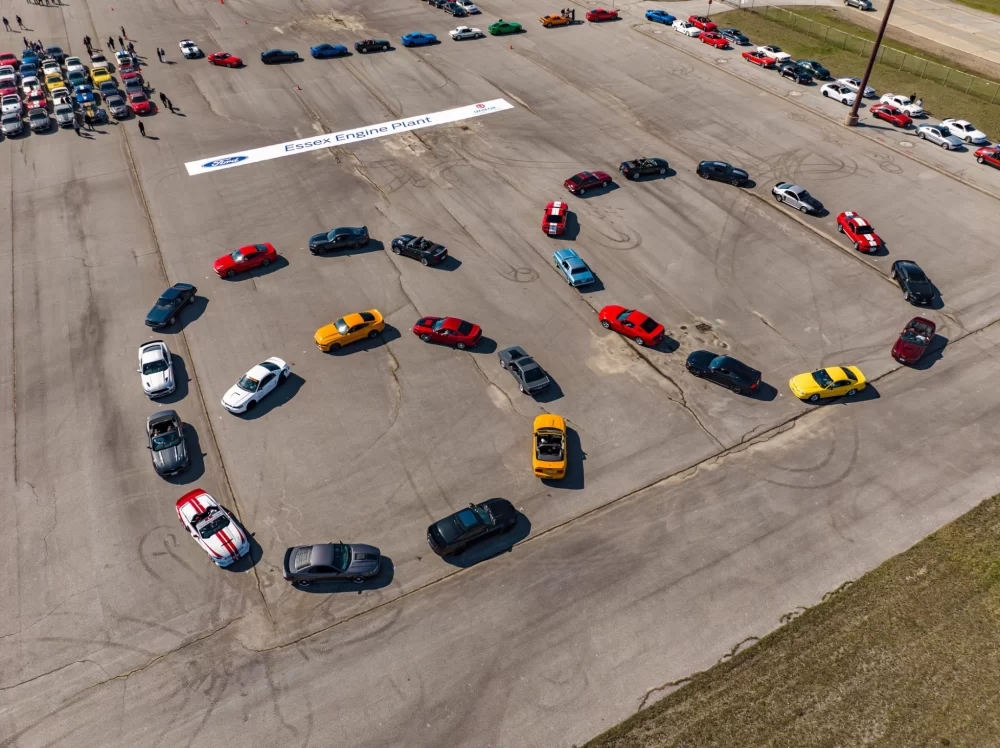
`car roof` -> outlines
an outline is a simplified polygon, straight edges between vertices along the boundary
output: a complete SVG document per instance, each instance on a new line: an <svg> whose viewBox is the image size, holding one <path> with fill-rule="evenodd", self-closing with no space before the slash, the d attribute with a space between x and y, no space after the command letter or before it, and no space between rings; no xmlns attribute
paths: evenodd
<svg viewBox="0 0 1000 748"><path fill-rule="evenodd" d="M316 544L311 547L310 558L310 566L332 566L334 558L334 544Z"/></svg>

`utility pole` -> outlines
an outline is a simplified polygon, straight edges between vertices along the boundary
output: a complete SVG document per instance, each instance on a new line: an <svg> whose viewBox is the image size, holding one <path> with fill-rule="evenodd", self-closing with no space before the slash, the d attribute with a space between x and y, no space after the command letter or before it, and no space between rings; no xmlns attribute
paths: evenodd
<svg viewBox="0 0 1000 748"><path fill-rule="evenodd" d="M850 127L857 127L859 120L858 111L860 107L866 87L878 53L889 18L894 4L894 0L889 0L863 77L853 105L850 112L845 119L844 125Z"/></svg>

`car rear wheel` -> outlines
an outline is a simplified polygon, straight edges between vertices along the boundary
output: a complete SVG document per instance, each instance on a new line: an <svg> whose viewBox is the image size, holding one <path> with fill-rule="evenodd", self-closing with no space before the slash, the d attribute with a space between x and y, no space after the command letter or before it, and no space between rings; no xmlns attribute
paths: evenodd
<svg viewBox="0 0 1000 748"><path fill-rule="evenodd" d="M467 346L464 342L458 342L457 344L456 342L456 347L460 350L466 350Z"/></svg>
<svg viewBox="0 0 1000 748"><path fill-rule="evenodd" d="M525 390L524 385L519 383L519 389L521 393L525 393Z"/></svg>
<svg viewBox="0 0 1000 748"><path fill-rule="evenodd" d="M502 369L507 369L507 363L501 360L500 363Z"/></svg>
<svg viewBox="0 0 1000 748"><path fill-rule="evenodd" d="M355 576L352 581L357 584L360 584L364 582L364 578L359 576Z"/></svg>
<svg viewBox="0 0 1000 748"><path fill-rule="evenodd" d="M640 175L638 171L637 171L631 175L631 179L636 180L640 179Z"/></svg>
<svg viewBox="0 0 1000 748"><path fill-rule="evenodd" d="M918 138L922 139L926 139L926 137L925 133L921 132L918 132Z"/></svg>
<svg viewBox="0 0 1000 748"><path fill-rule="evenodd" d="M290 375L290 371L285 371L280 375L279 380L279 384L286 382Z"/></svg>
<svg viewBox="0 0 1000 748"><path fill-rule="evenodd" d="M168 325L172 325L175 323L176 319L176 317L172 316L168 321Z"/></svg>
<svg viewBox="0 0 1000 748"><path fill-rule="evenodd" d="M813 394L808 398L809 402L816 402L820 399L820 395L818 394Z"/></svg>
<svg viewBox="0 0 1000 748"><path fill-rule="evenodd" d="M846 393L848 397L851 397L857 394L858 390L856 388L850 390Z"/></svg>
<svg viewBox="0 0 1000 748"><path fill-rule="evenodd" d="M305 587L309 585L309 581L305 580L296 580L291 583L295 587Z"/></svg>
<svg viewBox="0 0 1000 748"><path fill-rule="evenodd" d="M637 345L642 346L644 345L644 341L641 337L637 336L634 339L634 341Z"/></svg>
<svg viewBox="0 0 1000 748"><path fill-rule="evenodd" d="M367 48L363 47L359 49L359 52L363 54L367 53Z"/></svg>
<svg viewBox="0 0 1000 748"><path fill-rule="evenodd" d="M271 263L270 259L266 259L262 261L261 266L264 267L268 267Z"/></svg>
<svg viewBox="0 0 1000 748"><path fill-rule="evenodd" d="M742 388L740 386L736 385L732 385L729 387L731 391L737 394L742 394L743 392Z"/></svg>
<svg viewBox="0 0 1000 748"><path fill-rule="evenodd" d="M601 187L603 188L608 186L609 185L609 181L605 181L601 183Z"/></svg>
<svg viewBox="0 0 1000 748"><path fill-rule="evenodd" d="M606 329L610 329L611 326L609 321L607 320L602 320L601 325Z"/></svg>
<svg viewBox="0 0 1000 748"><path fill-rule="evenodd" d="M379 331L374 329L369 332L368 337L372 339L373 339L378 336L379 332Z"/></svg>
<svg viewBox="0 0 1000 748"><path fill-rule="evenodd" d="M430 342L431 338L428 334L421 334L420 337L422 341L426 342Z"/></svg>
<svg viewBox="0 0 1000 748"><path fill-rule="evenodd" d="M662 168L659 170L659 174L661 175L665 175L666 173L666 168Z"/></svg>
<svg viewBox="0 0 1000 748"><path fill-rule="evenodd" d="M829 94L826 90L822 91L822 95L825 97L829 97Z"/></svg>
<svg viewBox="0 0 1000 748"><path fill-rule="evenodd" d="M586 190L587 189L579 189L577 193L577 194L581 196L585 194Z"/></svg>
<svg viewBox="0 0 1000 748"><path fill-rule="evenodd" d="M421 264L425 266L429 266L429 262L427 258L421 258Z"/></svg>

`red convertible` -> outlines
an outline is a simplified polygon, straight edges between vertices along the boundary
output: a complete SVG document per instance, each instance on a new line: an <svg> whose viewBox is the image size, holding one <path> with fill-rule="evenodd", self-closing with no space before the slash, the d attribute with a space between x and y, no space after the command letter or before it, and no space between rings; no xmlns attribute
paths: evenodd
<svg viewBox="0 0 1000 748"><path fill-rule="evenodd" d="M218 66L222 66L231 68L240 67L243 65L241 58L232 55L226 52L218 52L208 55L207 59L210 64Z"/></svg>
<svg viewBox="0 0 1000 748"><path fill-rule="evenodd" d="M919 317L915 317L908 322L892 349L892 358L904 364L914 364L923 356L935 335L936 327L935 322Z"/></svg>
<svg viewBox="0 0 1000 748"><path fill-rule="evenodd" d="M587 21L593 22L617 20L619 19L619 14L617 10L608 10L601 8L597 8L587 12L585 17Z"/></svg>
<svg viewBox="0 0 1000 748"><path fill-rule="evenodd" d="M744 51L742 54L743 58L752 63L762 67L772 67L776 65L776 59L766 55L757 51Z"/></svg>
<svg viewBox="0 0 1000 748"><path fill-rule="evenodd" d="M703 31L716 31L718 28L716 24L707 17L693 15L689 17L688 22Z"/></svg>
<svg viewBox="0 0 1000 748"><path fill-rule="evenodd" d="M631 338L638 345L655 346L661 342L665 335L665 328L657 322L641 312L616 305L610 305L601 309L599 316L602 326Z"/></svg>
<svg viewBox="0 0 1000 748"><path fill-rule="evenodd" d="M440 343L454 346L461 350L474 347L478 344L482 335L482 330L480 326L457 318L423 317L418 320L411 329L422 341Z"/></svg>
<svg viewBox="0 0 1000 748"><path fill-rule="evenodd" d="M702 42L713 46L720 49L724 49L729 47L728 41L717 32L711 31L713 32L702 32L698 37Z"/></svg>
<svg viewBox="0 0 1000 748"><path fill-rule="evenodd" d="M245 246L219 258L214 263L214 270L221 277L234 277L237 273L250 270L257 267L267 267L277 259L277 253L274 247L268 243Z"/></svg>

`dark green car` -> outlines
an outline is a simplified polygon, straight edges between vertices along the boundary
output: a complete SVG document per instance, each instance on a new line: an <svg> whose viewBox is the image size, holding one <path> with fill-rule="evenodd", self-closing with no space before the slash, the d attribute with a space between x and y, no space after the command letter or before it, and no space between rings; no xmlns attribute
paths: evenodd
<svg viewBox="0 0 1000 748"><path fill-rule="evenodd" d="M522 30L522 25L515 22L508 22L501 19L488 27L488 32L492 35L500 35L520 33Z"/></svg>

